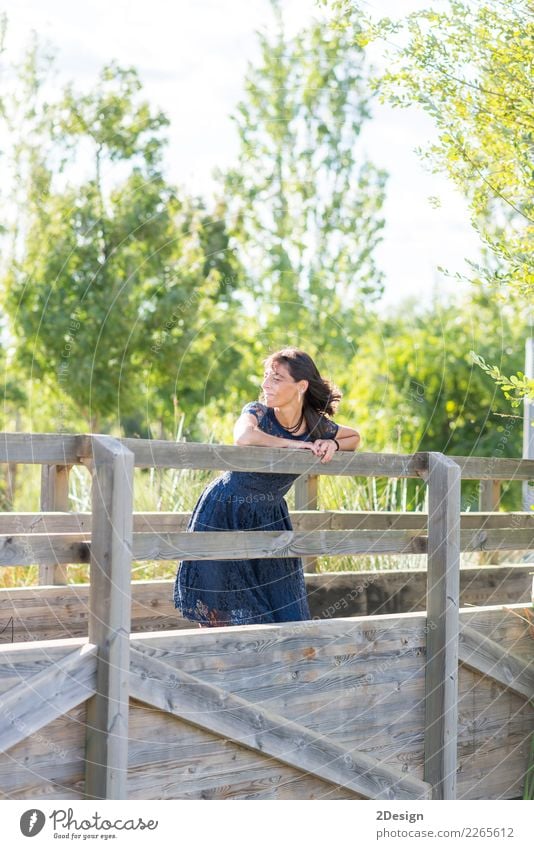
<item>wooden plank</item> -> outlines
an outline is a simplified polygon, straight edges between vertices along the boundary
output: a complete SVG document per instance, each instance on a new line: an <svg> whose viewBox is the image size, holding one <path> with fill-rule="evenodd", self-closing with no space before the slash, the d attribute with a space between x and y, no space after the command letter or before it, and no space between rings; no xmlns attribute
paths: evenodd
<svg viewBox="0 0 534 849"><path fill-rule="evenodd" d="M529 663L517 656L512 652L503 648L496 641L489 639L472 628L463 625L460 632L459 653L460 661L486 676L491 678L516 693L523 696L529 700L534 698L534 656Z"/></svg>
<svg viewBox="0 0 534 849"><path fill-rule="evenodd" d="M401 553L420 554L426 552L426 538L412 531L348 531L305 532L283 531L225 531L164 533L141 533L133 535L132 550L134 560L218 559L223 560L280 557L296 557L307 554L319 555L378 553L385 554ZM0 566L29 565L36 563L84 563L90 558L91 536L87 534L13 534L0 537Z"/></svg>
<svg viewBox="0 0 534 849"><path fill-rule="evenodd" d="M58 799L83 798L85 763L85 735L86 703L84 702L57 718L41 729L9 749L7 753L0 753L0 797L7 799Z"/></svg>
<svg viewBox="0 0 534 849"><path fill-rule="evenodd" d="M71 563L88 563L90 559L90 534L46 534L11 534L7 536L0 536L0 566L47 564L52 566L58 563L66 564Z"/></svg>
<svg viewBox="0 0 534 849"><path fill-rule="evenodd" d="M372 531L348 529L344 531L228 531L157 533L134 533L132 544L133 559L137 561L149 560L208 559L228 560L241 559L297 557L306 555L423 554L427 551L427 536L417 531L405 530ZM78 534L48 533L14 534L0 536L0 566L23 566L37 563L56 564L87 563L90 559L91 535L85 532ZM497 530L461 531L460 541L461 551L510 550L534 550L534 529L512 530Z"/></svg>
<svg viewBox="0 0 534 849"><path fill-rule="evenodd" d="M68 511L68 497L69 473L71 466L64 466L44 464L41 469L41 489L40 506L42 511ZM39 564L39 584L44 585L52 584L67 585L67 572L64 564L57 563L52 564L46 563Z"/></svg>
<svg viewBox="0 0 534 849"><path fill-rule="evenodd" d="M125 438L118 440L135 454L135 467L197 468L222 470L233 469L244 471L285 472L366 476L420 477L428 468L428 453L424 452L408 455L360 452L347 456L349 452L343 452L328 464L321 464L319 459L310 460L308 453L295 449L295 457L290 458L287 449L268 449L255 446L238 446L197 443L176 443L168 441ZM66 465L86 461L92 457L92 440L100 435L83 434L12 433L4 432L0 436L0 462L15 463L42 463ZM452 456L451 460L460 466L463 479L514 480L534 480L534 460L522 460L514 458L488 458Z"/></svg>
<svg viewBox="0 0 534 849"><path fill-rule="evenodd" d="M530 661L533 650L534 620L534 609L531 602L527 605L518 604L486 606L478 609L462 611L461 624L474 628L480 633L499 643L502 647Z"/></svg>
<svg viewBox="0 0 534 849"><path fill-rule="evenodd" d="M256 446L240 446L206 443L174 443L169 441L122 438L121 442L135 454L135 466L141 468L154 467L250 471L270 473L318 474L351 476L404 477L418 477L427 469L426 452L409 455L368 452L340 452L327 464L323 464L309 452L298 449L265 448Z"/></svg>
<svg viewBox="0 0 534 849"><path fill-rule="evenodd" d="M212 469L238 469L242 471L282 471L298 473L333 474L386 477L419 477L428 470L428 452L418 452L412 455L358 452L347 457L348 452L342 452L328 464L321 464L319 460L310 464L309 457L299 456L305 453L295 448L295 459L291 459L287 449L268 449L255 446L232 446L195 443L170 443L165 441L124 438L122 442L136 454L135 467L199 468ZM450 456L451 460L460 466L462 479L519 480L534 479L534 460L523 460L514 458ZM332 470L337 466L348 468Z"/></svg>
<svg viewBox="0 0 534 849"><path fill-rule="evenodd" d="M344 531L318 531L306 532L284 531L232 531L188 532L161 534L135 534L133 541L133 559L138 560L213 559L229 560L254 558L295 557L307 554L320 555L378 553L402 553L421 554L426 552L426 538L412 531L392 531L388 532L348 530Z"/></svg>
<svg viewBox="0 0 534 849"><path fill-rule="evenodd" d="M462 551L525 550L532 550L534 547L534 528L525 528L520 530L510 529L488 530L476 530L478 531L465 530L461 531L460 542Z"/></svg>
<svg viewBox="0 0 534 849"><path fill-rule="evenodd" d="M521 512L499 513L488 513L468 512L461 514L461 526L462 530L480 530L511 529L515 531L525 529L531 529L534 525L534 513Z"/></svg>
<svg viewBox="0 0 534 849"><path fill-rule="evenodd" d="M96 646L87 644L76 649L60 660L49 664L48 668L30 677L8 691L2 694L2 705L0 711L0 752L8 749L45 726L57 717L80 704L92 696L96 687Z"/></svg>
<svg viewBox="0 0 534 849"><path fill-rule="evenodd" d="M459 603L460 517L460 470L454 462L440 454L432 452L429 457L429 516L427 582L427 651L425 701L425 767L424 778L433 786L433 799L454 799L456 794L457 747L457 722Z"/></svg>
<svg viewBox="0 0 534 849"><path fill-rule="evenodd" d="M499 511L501 482L498 480L481 480L479 487L479 512L491 513Z"/></svg>
<svg viewBox="0 0 534 849"><path fill-rule="evenodd" d="M426 610L426 568L405 570L371 570L363 572L336 572L305 576L305 580L312 617L337 618L344 616L367 616L422 611ZM523 564L503 564L499 566L484 567L472 566L460 568L460 602L462 607L525 602L530 600L533 565Z"/></svg>
<svg viewBox="0 0 534 849"><path fill-rule="evenodd" d="M336 530L349 529L372 530L418 530L426 534L428 523L427 514L420 512L410 512L404 513L383 511L373 512L338 510L296 510L289 513L294 530ZM0 535L40 533L89 534L91 529L91 513L55 512L36 513L0 513ZM484 513L471 511L461 514L461 530L487 530L508 529L516 531L534 529L534 512ZM133 533L144 533L177 532L186 529L192 512L133 512Z"/></svg>
<svg viewBox="0 0 534 849"><path fill-rule="evenodd" d="M247 749L229 740L205 731L164 712L132 699L130 707L129 799L293 799L362 799L360 795L335 786L312 775L307 775L274 759Z"/></svg>
<svg viewBox="0 0 534 849"><path fill-rule="evenodd" d="M534 460L525 460L518 458L505 458L493 457L489 458L451 455L447 458L460 466L462 480L485 480L525 480L534 479Z"/></svg>
<svg viewBox="0 0 534 849"><path fill-rule="evenodd" d="M47 433L0 432L0 462L30 464L39 464L43 463L65 465L77 463L80 461L81 452L84 441L83 435Z"/></svg>
<svg viewBox="0 0 534 849"><path fill-rule="evenodd" d="M0 535L39 533L69 533L74 534L79 532L90 531L90 513L67 513L58 511L50 512L10 512L0 513Z"/></svg>
<svg viewBox="0 0 534 849"><path fill-rule="evenodd" d="M349 529L374 530L419 530L426 533L428 525L428 517L426 513L414 512L401 513L384 511L376 512L341 511L291 511L290 516L294 530L309 530L322 529L326 530ZM507 529L515 531L534 529L534 512L486 513L466 512L461 514L461 530L490 530ZM156 525L146 530L160 530Z"/></svg>
<svg viewBox="0 0 534 849"><path fill-rule="evenodd" d="M329 619L351 616L373 616L426 610L426 569L410 570L321 573L304 576L312 618ZM0 589L0 646L11 641L49 640L55 637L86 636L88 627L89 584L77 584L66 587L31 587ZM525 603L530 601L532 565L504 565L491 567L462 567L460 571L460 600L462 606ZM144 632L191 628L191 622L182 618L173 605L173 580L132 581L131 632Z"/></svg>
<svg viewBox="0 0 534 849"><path fill-rule="evenodd" d="M304 475L296 479L294 486L294 490L295 506L297 511L309 511L312 513L318 510L318 475ZM318 571L318 562L317 558L311 557L306 557L302 560L304 571L310 574ZM294 530L296 530L294 523L292 522Z"/></svg>
<svg viewBox="0 0 534 849"><path fill-rule="evenodd" d="M129 641L131 608L132 513L133 495L133 454L117 441L109 437L95 437L93 441L93 474L92 497L93 527L91 550L91 576L88 631L90 642L98 645L97 692L87 705L87 752L86 795L92 798L121 799L126 797L127 778Z"/></svg>
<svg viewBox="0 0 534 849"><path fill-rule="evenodd" d="M146 648L137 643L132 643L130 688L132 696L140 700L255 750L279 759L284 763L371 798L398 799L429 798L429 786L418 779L385 766L375 759L361 752L344 750L324 737L267 710L199 679L146 654Z"/></svg>

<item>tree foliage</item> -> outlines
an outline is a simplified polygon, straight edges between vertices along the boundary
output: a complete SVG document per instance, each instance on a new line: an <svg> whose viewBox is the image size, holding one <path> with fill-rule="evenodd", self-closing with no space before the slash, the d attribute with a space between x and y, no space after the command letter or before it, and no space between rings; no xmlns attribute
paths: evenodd
<svg viewBox="0 0 534 849"><path fill-rule="evenodd" d="M202 202L187 197L166 181L161 168L167 116L152 109L141 95L141 84L134 69L105 66L94 89L88 94L74 92L69 85L57 102L42 104L36 51L32 52L20 73L23 85L32 95L33 132L19 137L14 149L14 166L25 179L19 181L18 208L24 210L12 239L13 249L4 275L5 303L16 345L14 362L35 380L55 384L59 393L73 400L79 414L93 430L120 422L143 434L154 420L173 428L179 404L201 405L205 391L206 370L199 367L214 343L233 322L229 312L218 310L219 298L227 300L235 279L227 271L237 268L229 250L222 207L214 225ZM186 390L177 390L178 381Z"/></svg>
<svg viewBox="0 0 534 849"><path fill-rule="evenodd" d="M470 0L449 0L447 7L439 11L431 8L415 12L400 20L372 20L349 2L333 2L337 23L344 32L350 32L355 43L363 46L376 39L384 46L387 70L373 82L382 97L395 106L405 107L417 103L431 116L437 131L437 141L420 152L433 169L445 171L469 201L473 223L483 241L485 262L472 267L474 280L493 284L496 298L519 296L520 308L532 307L534 272L532 245L534 218L532 151L534 124L532 109L534 59L533 55L534 20L529 0L514 0L510 3L474 2ZM534 392L534 384L519 374L516 379L519 395Z"/></svg>
<svg viewBox="0 0 534 849"><path fill-rule="evenodd" d="M382 293L382 276L374 261L374 249L380 240L383 223L381 216L386 175L358 152L358 139L362 125L369 116L368 84L362 49L351 44L345 33L336 31L324 23L315 23L291 38L285 34L280 3L272 2L276 23L276 35L259 34L262 61L249 69L245 84L245 96L233 116L239 133L240 148L237 165L224 175L233 231L247 277L250 292L266 337L274 344L291 337L312 347L327 343L330 352L345 360L355 350L358 334L365 322L364 307L374 302Z"/></svg>
<svg viewBox="0 0 534 849"><path fill-rule="evenodd" d="M476 349L487 360L519 368L523 352L520 340L524 337L525 325L510 308L496 303L492 295L476 290L444 306L437 304L419 311L413 301L407 301L394 316L387 317L362 338L359 352L351 364L351 371L356 378L348 402L354 410L355 420L360 422L366 450L411 453L415 451L440 451L447 454L466 456L520 456L522 448L522 418L511 413L506 400L490 377L474 366L470 351ZM470 493L475 489L469 485L464 489ZM477 509L471 500L471 509Z"/></svg>

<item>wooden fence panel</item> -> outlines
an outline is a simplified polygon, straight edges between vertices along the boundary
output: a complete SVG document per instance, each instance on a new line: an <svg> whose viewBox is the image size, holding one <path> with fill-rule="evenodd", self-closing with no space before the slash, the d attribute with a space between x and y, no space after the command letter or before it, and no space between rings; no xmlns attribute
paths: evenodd
<svg viewBox="0 0 534 849"><path fill-rule="evenodd" d="M160 662L177 695L183 677L191 676L219 697L223 690L258 707L256 736L266 711L305 728L307 741L318 735L337 751L360 752L403 775L422 781L424 761L426 617L421 613L294 623L134 635L130 640L158 670ZM132 798L263 798L360 798L362 794L346 789L338 773L322 778L230 739L222 727L217 731L197 728L194 715L182 719L131 698L127 793ZM458 764L458 799L513 798L521 793L530 736L534 722L534 709L524 697L462 663L459 678ZM87 718L84 705L78 706L0 754L0 786L5 798L84 798L83 767L83 731ZM517 605L460 612L461 625L515 653L526 666L533 664L534 644L527 608ZM5 692L67 660L85 641L60 641L0 647L0 692ZM223 710L233 702L223 696L220 705Z"/></svg>

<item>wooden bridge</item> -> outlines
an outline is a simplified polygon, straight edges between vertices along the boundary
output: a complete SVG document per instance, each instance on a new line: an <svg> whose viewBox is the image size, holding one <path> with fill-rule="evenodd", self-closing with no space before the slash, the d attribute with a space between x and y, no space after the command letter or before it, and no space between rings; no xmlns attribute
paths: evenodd
<svg viewBox="0 0 534 849"><path fill-rule="evenodd" d="M0 644L0 793L5 798L313 798L390 799L513 798L521 795L534 719L534 620L531 603L460 608L460 551L534 549L534 514L460 513L460 479L490 481L534 479L534 460L447 457L435 452L406 455L341 453L327 465L302 451L113 438L105 435L1 434L0 460L12 464L41 463L45 512L1 514L0 520L0 566L40 564L42 589L32 593L43 619L47 593L59 591L67 564L90 563L90 582L82 604L87 635L34 640L17 632L17 642ZM424 610L399 614L314 619L305 622L198 630L173 628L132 631L131 561L369 554L424 554L427 564ZM421 478L429 484L429 514L367 515L341 511L301 510L292 515L294 530L185 533L182 516L133 513L134 467L155 467L296 473L299 504L310 507L319 475ZM68 473L73 464L85 464L92 476L92 514L67 513ZM0 604L1 615L16 621L21 590ZM66 601L61 609L46 609L46 621L81 610ZM67 588L74 600L77 585Z"/></svg>

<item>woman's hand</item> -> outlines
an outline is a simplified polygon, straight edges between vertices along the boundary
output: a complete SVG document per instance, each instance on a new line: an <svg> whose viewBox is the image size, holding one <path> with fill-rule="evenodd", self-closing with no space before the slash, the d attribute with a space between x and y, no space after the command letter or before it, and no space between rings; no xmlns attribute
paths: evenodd
<svg viewBox="0 0 534 849"><path fill-rule="evenodd" d="M330 462L334 454L338 450L335 442L331 439L319 439L309 444L311 449L316 456L321 457L321 462L323 463Z"/></svg>

